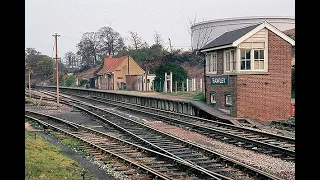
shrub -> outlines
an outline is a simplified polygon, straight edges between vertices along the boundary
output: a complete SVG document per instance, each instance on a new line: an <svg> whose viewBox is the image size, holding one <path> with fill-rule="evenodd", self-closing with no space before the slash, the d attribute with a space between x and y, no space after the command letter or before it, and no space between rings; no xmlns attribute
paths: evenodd
<svg viewBox="0 0 320 180"><path fill-rule="evenodd" d="M90 82L86 79L82 79L79 84L79 86L83 86L89 83Z"/></svg>
<svg viewBox="0 0 320 180"><path fill-rule="evenodd" d="M70 77L69 75L65 83L65 86L70 87L75 81L75 76L71 75Z"/></svg>
<svg viewBox="0 0 320 180"><path fill-rule="evenodd" d="M206 102L204 93L202 91L201 93L194 95L193 98L194 100L198 100L201 101Z"/></svg>

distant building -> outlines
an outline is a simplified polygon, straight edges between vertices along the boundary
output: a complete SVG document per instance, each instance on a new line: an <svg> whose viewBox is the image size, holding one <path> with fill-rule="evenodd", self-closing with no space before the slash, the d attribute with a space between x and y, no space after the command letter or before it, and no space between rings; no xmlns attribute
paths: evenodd
<svg viewBox="0 0 320 180"><path fill-rule="evenodd" d="M240 118L249 118L261 120L287 120L291 115L291 71L292 49L296 42L274 26L265 21L265 22L226 32L199 50L205 54L205 61L206 65L205 72L205 84L206 102L224 111L230 112L231 115Z"/></svg>
<svg viewBox="0 0 320 180"><path fill-rule="evenodd" d="M133 59L132 57L128 56L124 56L117 58L113 58L110 56L109 58L105 58L104 61L103 67L97 74L97 80L96 85L98 89L114 90L125 89L126 89L126 75L128 75L143 76L145 72Z"/></svg>
<svg viewBox="0 0 320 180"><path fill-rule="evenodd" d="M97 72L100 68L101 70L101 66L96 66L94 67L90 67L88 70L84 71L81 72L76 74L75 77L76 75L76 84L77 86L80 85L82 80L87 80L90 86L90 88L96 88L95 84L96 78L95 72Z"/></svg>
<svg viewBox="0 0 320 180"><path fill-rule="evenodd" d="M147 77L147 89L146 87L147 91L152 91L154 87L154 82L156 75L154 74L148 74Z"/></svg>
<svg viewBox="0 0 320 180"><path fill-rule="evenodd" d="M126 88L127 90L138 91L143 91L143 75L126 75Z"/></svg>
<svg viewBox="0 0 320 180"><path fill-rule="evenodd" d="M217 19L206 21L201 22L194 24L191 28L191 45L193 50L200 49L206 45L210 42L226 32L245 27L266 21L281 31L283 31L295 28L295 17L269 16L253 16L251 17L237 17L233 18Z"/></svg>

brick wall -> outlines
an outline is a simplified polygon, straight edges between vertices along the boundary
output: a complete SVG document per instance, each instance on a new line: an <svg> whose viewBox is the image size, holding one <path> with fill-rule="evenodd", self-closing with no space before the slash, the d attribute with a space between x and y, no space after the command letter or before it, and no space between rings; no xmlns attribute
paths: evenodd
<svg viewBox="0 0 320 180"><path fill-rule="evenodd" d="M212 86L210 81L211 77L215 77L214 76L214 75L207 77L206 76L207 83L206 102L210 104L210 93L211 91L215 91L216 97L216 102L215 107L219 108L226 109L230 110L231 115L236 115L236 99L235 90L236 76L229 76L229 86ZM217 75L222 75L223 73L223 50L218 50L217 53ZM233 100L232 101L232 106L229 107L225 106L225 97L226 93L232 94L231 95Z"/></svg>
<svg viewBox="0 0 320 180"><path fill-rule="evenodd" d="M133 59L133 58L129 56L129 59L127 58L115 69L114 74L114 89L116 90L120 88L122 83L126 83L126 75L128 75L128 68L129 68L129 75L143 75L144 71ZM129 67L128 67L128 63L129 63Z"/></svg>
<svg viewBox="0 0 320 180"><path fill-rule="evenodd" d="M262 120L284 120L290 118L291 96L291 61L292 57L291 53L292 49L290 44L272 32L268 30L268 65L269 75L238 75L237 80L237 117L245 117Z"/></svg>
<svg viewBox="0 0 320 180"><path fill-rule="evenodd" d="M98 80L97 78L98 83L97 84L101 83L100 84L100 86L96 85L98 86L98 89L112 90L113 89L112 85L113 87L112 81L113 83L112 78L112 76L106 75L106 78L105 75L101 76L99 76Z"/></svg>
<svg viewBox="0 0 320 180"><path fill-rule="evenodd" d="M136 75L126 75L126 89L129 90L138 91L138 84L139 86L138 81L138 76Z"/></svg>

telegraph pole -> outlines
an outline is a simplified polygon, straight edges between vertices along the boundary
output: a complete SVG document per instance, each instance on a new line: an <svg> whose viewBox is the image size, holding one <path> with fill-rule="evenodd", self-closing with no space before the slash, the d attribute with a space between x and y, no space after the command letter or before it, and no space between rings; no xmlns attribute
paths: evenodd
<svg viewBox="0 0 320 180"><path fill-rule="evenodd" d="M58 46L57 37L61 35L57 35L57 33L54 34L56 35L51 35L55 37L56 53L56 59L55 57L56 61L56 87L57 101L57 105L59 105L59 80L58 65Z"/></svg>
<svg viewBox="0 0 320 180"><path fill-rule="evenodd" d="M148 89L148 80L147 82L148 78L147 80L148 68L148 63L146 63L146 66L145 70L146 68L145 72L146 70L145 77L145 82L146 80L145 86L145 90L147 93Z"/></svg>
<svg viewBox="0 0 320 180"><path fill-rule="evenodd" d="M28 75L29 89L29 95L31 99L31 85L30 78L31 80L30 76L30 72L31 74L30 69L32 68L28 67Z"/></svg>

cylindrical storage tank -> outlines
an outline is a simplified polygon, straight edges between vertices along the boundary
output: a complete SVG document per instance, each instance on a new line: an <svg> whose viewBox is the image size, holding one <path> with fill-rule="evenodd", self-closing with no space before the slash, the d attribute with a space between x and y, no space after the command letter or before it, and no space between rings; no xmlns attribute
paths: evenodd
<svg viewBox="0 0 320 180"><path fill-rule="evenodd" d="M236 18L220 19L200 22L195 24L196 25L191 26L191 45L193 50L199 49L226 32L255 24L265 21L269 22L271 24L280 30L283 31L295 28L295 19L292 17L238 17Z"/></svg>

